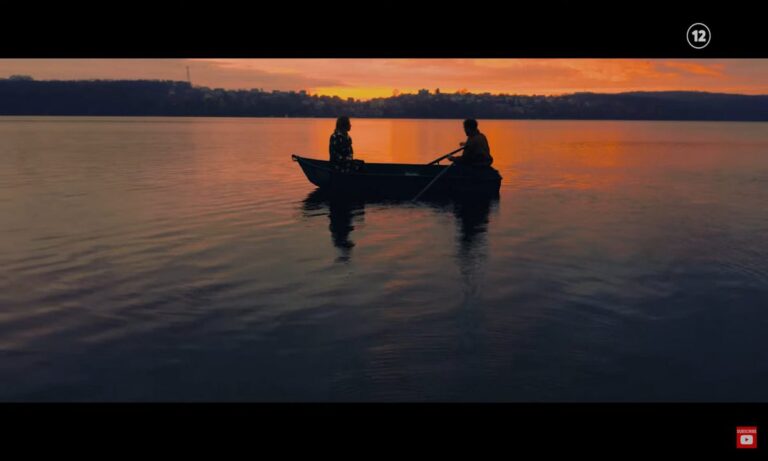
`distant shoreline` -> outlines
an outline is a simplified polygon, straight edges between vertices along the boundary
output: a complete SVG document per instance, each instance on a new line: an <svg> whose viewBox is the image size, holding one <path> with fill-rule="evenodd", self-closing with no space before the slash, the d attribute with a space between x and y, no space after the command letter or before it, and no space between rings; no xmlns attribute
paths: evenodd
<svg viewBox="0 0 768 461"><path fill-rule="evenodd" d="M679 91L614 93L577 93L555 96L477 93L443 93L424 89L415 94L406 94L369 100L311 95L304 91L225 90L191 86L188 82L139 80L111 81L37 81L27 78L0 79L0 116L202 117L257 118L334 118L345 115L355 118L390 119L437 119L453 120L471 118L491 120L696 121L768 121L768 95L750 95Z"/></svg>
<svg viewBox="0 0 768 461"><path fill-rule="evenodd" d="M334 121L336 117L308 116L292 116L288 117L268 116L186 115L78 115L16 114L0 114L0 121L4 122L11 121L2 119L19 118L73 119L77 118L86 119L97 119L102 118L125 119L129 118L136 119L258 119L283 120L323 120ZM768 123L768 120L713 120L691 119L610 119L606 118L600 119L589 119L583 118L577 119L555 118L480 118L484 121L532 121L551 122L555 121L570 122L680 122L703 123ZM376 117L356 116L355 119L368 120L397 120L461 122L463 118L429 118L407 117Z"/></svg>

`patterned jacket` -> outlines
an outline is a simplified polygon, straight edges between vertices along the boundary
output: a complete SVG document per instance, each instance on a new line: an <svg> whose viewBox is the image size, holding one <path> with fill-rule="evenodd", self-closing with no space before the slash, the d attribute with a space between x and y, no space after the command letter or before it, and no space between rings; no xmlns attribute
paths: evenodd
<svg viewBox="0 0 768 461"><path fill-rule="evenodd" d="M330 137L329 151L330 157L330 161L334 163L341 163L353 160L352 138L346 133L336 130Z"/></svg>

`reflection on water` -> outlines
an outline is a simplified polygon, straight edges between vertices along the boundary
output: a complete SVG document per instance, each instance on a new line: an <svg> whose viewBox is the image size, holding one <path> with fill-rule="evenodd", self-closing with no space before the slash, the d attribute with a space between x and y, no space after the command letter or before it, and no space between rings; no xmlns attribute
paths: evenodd
<svg viewBox="0 0 768 461"><path fill-rule="evenodd" d="M453 204L453 211L460 229L460 240L461 253L467 253L472 252L473 248L478 245L478 240L484 239L484 234L488 231L489 217L492 207L498 204L499 196L479 196L466 199L455 200Z"/></svg>
<svg viewBox="0 0 768 461"><path fill-rule="evenodd" d="M350 234L355 228L352 221L363 221L365 212L365 201L353 198L334 196L328 194L317 188L303 200L303 209L306 214L315 215L320 211L326 213L329 219L329 228L333 244L339 251L338 262L349 262L352 249L356 244L350 238Z"/></svg>
<svg viewBox="0 0 768 461"><path fill-rule="evenodd" d="M389 207L422 208L441 213L452 213L455 217L456 223L459 230L457 237L458 257L463 267L468 269L477 266L481 260L486 248L485 235L488 229L489 217L492 207L498 205L499 195L480 195L461 198L434 198L417 202L406 200L378 199L343 196L328 193L318 188L308 194L302 203L302 210L305 217L313 218L319 214L326 214L329 220L329 228L333 245L340 252L337 261L346 262L350 259L351 251L355 244L350 235L355 228L354 222L363 222L366 204L383 204Z"/></svg>
<svg viewBox="0 0 768 461"><path fill-rule="evenodd" d="M292 152L325 159L333 119L0 118L0 216L0 287L0 400L511 401L768 401L768 212L768 130L765 123L481 121L503 180L499 199L406 202L332 199L315 190L289 156ZM428 163L464 139L459 120L353 120L356 157L372 162Z"/></svg>
<svg viewBox="0 0 768 461"><path fill-rule="evenodd" d="M465 293L475 295L478 289L478 280L482 275L484 265L488 249L487 235L491 210L498 205L499 197L480 196L470 199L457 200L453 204L453 211L460 231L457 237L458 249L458 258L462 276L466 289Z"/></svg>

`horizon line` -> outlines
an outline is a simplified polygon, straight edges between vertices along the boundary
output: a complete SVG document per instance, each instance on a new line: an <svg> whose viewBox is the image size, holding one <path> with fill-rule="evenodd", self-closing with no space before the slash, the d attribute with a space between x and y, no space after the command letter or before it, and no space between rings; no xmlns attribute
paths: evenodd
<svg viewBox="0 0 768 461"><path fill-rule="evenodd" d="M643 93L647 94L660 93L698 93L703 94L758 97L768 96L764 93L756 94L717 92L690 89L682 90L678 89L658 90L626 90L614 92L597 92L588 90L558 93L507 93L501 92L495 93L486 91L482 92L474 92L469 90L441 91L437 93L440 88L424 88L417 90L401 90L394 89L392 95L367 98L344 97L337 95L324 94L305 89L289 90L266 89L254 87L248 88L234 88L212 87L200 85L195 85L188 81L167 79L114 79L104 78L82 79L36 79L32 76L15 74L7 77L0 77L0 80L27 81L44 83L45 82L165 82L185 84L193 88L200 89L231 91L253 91L279 93L304 93L309 96L318 97L326 97L357 101L372 101L378 99L387 99L407 95L418 95L420 91L426 91L431 95L443 94L450 95L482 95L505 96L540 97L558 97L583 94L606 95L615 95Z"/></svg>

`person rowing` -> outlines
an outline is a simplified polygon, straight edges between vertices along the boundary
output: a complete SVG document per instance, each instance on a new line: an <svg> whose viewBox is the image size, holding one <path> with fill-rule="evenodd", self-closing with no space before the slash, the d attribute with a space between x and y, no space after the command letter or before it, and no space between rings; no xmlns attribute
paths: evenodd
<svg viewBox="0 0 768 461"><path fill-rule="evenodd" d="M463 123L464 130L467 137L466 141L459 144L464 147L463 155L456 157L449 157L449 160L453 162L457 165L478 166L490 166L493 162L493 158L490 153L490 149L488 141L485 135L478 130L478 122L474 119L466 119Z"/></svg>

